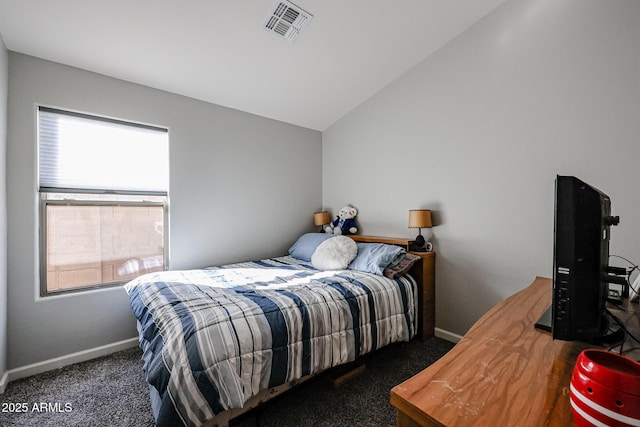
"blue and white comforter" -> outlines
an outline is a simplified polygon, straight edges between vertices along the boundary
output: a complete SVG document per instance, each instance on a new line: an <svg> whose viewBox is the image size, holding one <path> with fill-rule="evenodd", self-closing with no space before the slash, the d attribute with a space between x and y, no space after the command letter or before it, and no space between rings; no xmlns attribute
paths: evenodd
<svg viewBox="0 0 640 427"><path fill-rule="evenodd" d="M170 271L148 274L131 281L125 287L140 328L140 345L143 350L147 380L160 394L162 402L157 415L157 425L199 425L224 410L243 406L244 402L260 391L352 361L359 356L397 341L408 341L416 333L416 285L408 275L393 280L380 276L351 270L323 271L314 269L309 263L288 256L279 258L187 271Z"/></svg>

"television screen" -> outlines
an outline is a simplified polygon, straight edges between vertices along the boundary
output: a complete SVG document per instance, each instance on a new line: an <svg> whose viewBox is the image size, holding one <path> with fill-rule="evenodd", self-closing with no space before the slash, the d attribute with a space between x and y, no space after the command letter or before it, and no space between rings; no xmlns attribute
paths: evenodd
<svg viewBox="0 0 640 427"><path fill-rule="evenodd" d="M541 324L548 323L547 328L551 330L554 339L567 340L580 340L593 343L607 341L606 337L610 332L605 304L608 296L609 268L608 264L609 252L610 226L618 224L618 217L611 217L611 202L609 197L599 190L572 176L557 176L555 184L553 285L552 304L548 313L541 320Z"/></svg>

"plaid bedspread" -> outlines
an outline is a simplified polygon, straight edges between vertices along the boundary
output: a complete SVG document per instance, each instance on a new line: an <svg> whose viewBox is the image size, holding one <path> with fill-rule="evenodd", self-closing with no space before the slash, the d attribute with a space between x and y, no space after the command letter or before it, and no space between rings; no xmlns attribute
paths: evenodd
<svg viewBox="0 0 640 427"><path fill-rule="evenodd" d="M410 340L416 332L416 284L408 275L393 279L352 270L318 271L307 263L288 256L279 258L187 271L170 271L147 274L132 281L125 286L134 313L139 322L140 340L147 380L160 394L162 401L156 419L158 426L199 425L224 410L243 406L244 402L260 391L352 361L359 356L394 342Z"/></svg>

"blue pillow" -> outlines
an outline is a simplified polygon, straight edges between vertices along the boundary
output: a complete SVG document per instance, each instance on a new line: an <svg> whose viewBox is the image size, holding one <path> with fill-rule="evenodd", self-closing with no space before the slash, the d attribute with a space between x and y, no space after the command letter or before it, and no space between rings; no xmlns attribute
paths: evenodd
<svg viewBox="0 0 640 427"><path fill-rule="evenodd" d="M289 250L289 254L294 257L306 261L311 261L311 258L316 249L319 244L328 239L338 236L334 234L318 233L306 233L298 238L298 239Z"/></svg>
<svg viewBox="0 0 640 427"><path fill-rule="evenodd" d="M358 243L358 253L355 259L349 264L348 268L351 269L375 274L382 275L385 268L395 263L399 262L406 252L402 247L379 243Z"/></svg>

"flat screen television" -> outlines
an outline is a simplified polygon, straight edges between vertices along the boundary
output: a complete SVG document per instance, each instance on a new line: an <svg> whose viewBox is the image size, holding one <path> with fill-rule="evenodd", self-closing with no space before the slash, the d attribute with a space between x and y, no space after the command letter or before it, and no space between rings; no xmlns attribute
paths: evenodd
<svg viewBox="0 0 640 427"><path fill-rule="evenodd" d="M608 263L609 255L610 227L618 224L620 218L611 216L611 202L609 197L599 190L572 176L557 176L555 184L554 231L553 289L551 311L546 314L546 320L540 320L549 326L554 339L571 341L578 340L594 343L608 342L618 339L610 327L605 305L608 297L608 283L613 280Z"/></svg>

